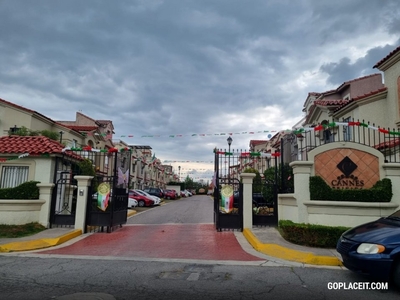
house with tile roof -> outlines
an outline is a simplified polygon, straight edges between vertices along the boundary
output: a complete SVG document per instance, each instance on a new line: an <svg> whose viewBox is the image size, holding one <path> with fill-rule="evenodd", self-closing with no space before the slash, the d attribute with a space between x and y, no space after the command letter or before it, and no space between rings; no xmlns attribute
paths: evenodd
<svg viewBox="0 0 400 300"><path fill-rule="evenodd" d="M319 93L313 92L308 94L304 104L303 110L305 117L301 125L305 128L316 128L322 125L324 129L315 131L315 138L308 137L305 145L304 154L319 145L340 139L351 140L358 134L357 138L361 142L367 142L361 140L366 138L356 132L349 126L326 128L327 124L340 123L346 123L354 121L359 122L391 131L397 131L400 127L400 47L398 47L373 66L382 72L354 79L343 83L335 89ZM369 135L368 139L377 139L374 146L379 148L386 147L392 147L400 145L400 141L393 140L389 141L379 141L376 133L372 138Z"/></svg>
<svg viewBox="0 0 400 300"><path fill-rule="evenodd" d="M290 164L294 171L294 194L278 194L278 210L280 219L301 223L319 224L330 226L344 226L351 227L374 220L382 216L390 214L399 208L400 156L400 47L398 47L373 66L383 73L372 74L345 82L335 89L319 93L309 93L304 105L305 118L301 125L293 131L298 146L299 158ZM327 197L313 193L311 189L303 188L311 185L311 177L319 176L333 190L352 190L369 189L382 179L391 180L391 198L384 203L379 201L371 195L367 196L368 204L362 203L366 198L356 194L344 204L338 195Z"/></svg>
<svg viewBox="0 0 400 300"><path fill-rule="evenodd" d="M67 146L79 145L83 145L85 141L85 136L80 132L72 128L69 128L58 122L38 112L3 99L0 99L0 136L6 136L24 127L32 131L41 131L45 130L54 132L58 134L62 143Z"/></svg>
<svg viewBox="0 0 400 300"><path fill-rule="evenodd" d="M314 126L335 121L351 119L364 119L368 116L369 121L386 123L383 116L386 111L382 109L382 102L386 101L387 88L383 85L382 75L377 73L345 82L335 89L319 93L309 93L305 102L303 109L306 115L303 126ZM382 114L378 115L376 112L377 108L381 108ZM381 124L385 126L390 124Z"/></svg>
<svg viewBox="0 0 400 300"><path fill-rule="evenodd" d="M0 218L3 224L24 224L32 222L39 222L44 226L48 227L50 223L50 214L51 208L58 211L66 217L67 213L72 216L71 212L74 206L74 189L72 185L68 186L72 188L55 188L56 194L52 193L53 187L57 180L71 181L73 164L76 166L79 162L83 161L83 157L71 151L66 151L64 145L59 142L44 136L30 136L8 135L0 137L0 188L13 188L29 181L37 181L40 192L40 198L32 200L28 199L0 199ZM67 164L65 158L69 158Z"/></svg>
<svg viewBox="0 0 400 300"><path fill-rule="evenodd" d="M81 112L76 112L75 120L71 121L56 121L66 127L79 132L85 136L84 144L93 148L102 149L108 149L114 147L112 139L114 132L114 128L113 124L111 120L96 120L86 115Z"/></svg>
<svg viewBox="0 0 400 300"><path fill-rule="evenodd" d="M399 46L385 57L373 66L384 74L384 82L387 89L386 99L387 107L384 111L385 114L384 117L388 121L388 125L383 124L380 126L387 126L399 128L400 126L400 46Z"/></svg>
<svg viewBox="0 0 400 300"><path fill-rule="evenodd" d="M35 180L44 183L54 183L57 177L56 170L62 170L60 157L66 156L78 162L84 158L69 151L63 151L65 145L44 136L22 136L12 135L0 137L0 188L8 188L17 186L27 181Z"/></svg>

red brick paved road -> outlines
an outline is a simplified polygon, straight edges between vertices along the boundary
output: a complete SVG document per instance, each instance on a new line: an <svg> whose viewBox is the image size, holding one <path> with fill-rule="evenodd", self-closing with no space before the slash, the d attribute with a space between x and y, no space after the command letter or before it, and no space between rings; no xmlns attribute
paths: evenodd
<svg viewBox="0 0 400 300"><path fill-rule="evenodd" d="M217 232L213 224L163 224L159 225L125 225L121 228L111 233L95 233L71 245L61 248L39 252L46 254L80 255L97 256L137 257L152 258L190 259L211 260L254 261L262 261L262 259L251 255L243 250L232 231Z"/></svg>

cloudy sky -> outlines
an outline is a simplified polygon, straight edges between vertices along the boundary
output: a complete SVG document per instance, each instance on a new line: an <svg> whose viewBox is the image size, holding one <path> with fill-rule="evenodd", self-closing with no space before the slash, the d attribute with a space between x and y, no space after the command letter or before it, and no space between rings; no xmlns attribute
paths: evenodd
<svg viewBox="0 0 400 300"><path fill-rule="evenodd" d="M77 110L95 119L111 119L115 128L115 139L121 139L130 144L150 146L161 161L178 161L183 169L204 172L213 165L192 163L198 161L213 161L212 148L227 148L227 134L232 133L234 149L248 149L250 140L263 140L276 131L290 128L303 117L302 108L308 92L321 92L335 88L345 81L379 72L372 66L400 44L400 7L397 0L298 0L131 0L127 1L91 0L37 0L33 1L11 0L0 0L0 98L29 108L56 120L74 120Z"/></svg>

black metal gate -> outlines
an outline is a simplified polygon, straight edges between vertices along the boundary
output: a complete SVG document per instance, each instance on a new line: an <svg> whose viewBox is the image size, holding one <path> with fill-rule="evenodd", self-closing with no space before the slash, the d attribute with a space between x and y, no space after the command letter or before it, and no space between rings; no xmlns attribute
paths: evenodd
<svg viewBox="0 0 400 300"><path fill-rule="evenodd" d="M52 195L50 219L50 227L63 226L73 226L75 223L75 216L77 195L76 182L73 178L72 170L68 171L62 171L58 172L55 184Z"/></svg>
<svg viewBox="0 0 400 300"><path fill-rule="evenodd" d="M253 225L258 226L277 226L278 222L278 207L277 203L278 195L278 185L274 182L264 182L260 185L254 184L253 187Z"/></svg>
<svg viewBox="0 0 400 300"><path fill-rule="evenodd" d="M278 194L282 188L279 185L279 179L282 175L278 174L279 162L277 158L281 155L278 152L273 154L268 154L256 152L247 152L235 150L230 151L215 149L214 202L214 219L217 230L228 229L236 229L243 230L243 186L239 179L242 172L255 172L257 176L253 179L252 192L253 225L258 226L277 226L278 222ZM233 192L233 209L229 211L223 208L227 202L223 190L228 184Z"/></svg>
<svg viewBox="0 0 400 300"><path fill-rule="evenodd" d="M57 158L54 176L55 186L53 190L50 215L50 227L61 226L69 226L73 227L75 223L75 218L77 195L77 182L74 178L75 175L90 175L94 177L88 190L86 222L87 226L103 226L107 227L107 232L111 232L115 226L121 226L126 223L127 219L128 200L129 192L128 187L129 183L130 171L131 152L129 149L117 150L118 149L96 151L79 149L71 149L64 152L63 156Z"/></svg>
<svg viewBox="0 0 400 300"><path fill-rule="evenodd" d="M257 179L257 175L253 182L252 190L253 212L253 226L278 226L278 193L283 191L283 181L278 178L283 176L278 170L283 168L283 164L279 162L278 158L280 154L278 151L269 156L270 162L269 160L267 168L261 168L263 172ZM259 155L261 153L253 153L253 160L252 165L260 166L259 160L264 161Z"/></svg>
<svg viewBox="0 0 400 300"><path fill-rule="evenodd" d="M238 156L231 153L220 150L220 151L215 150L215 173L213 182L214 186L214 220L217 231L221 231L224 229L236 229L242 231L243 229L243 186L237 176L229 172L231 165L237 164Z"/></svg>
<svg viewBox="0 0 400 300"><path fill-rule="evenodd" d="M103 169L99 169L96 176L92 181L92 191L88 197L87 208L86 227L91 226L107 227L107 232L111 232L116 226L120 227L126 223L128 206L130 169L131 153L128 149L124 151L114 152L108 153L104 156L102 161L107 161L107 165L103 165ZM101 161L102 156L98 156Z"/></svg>

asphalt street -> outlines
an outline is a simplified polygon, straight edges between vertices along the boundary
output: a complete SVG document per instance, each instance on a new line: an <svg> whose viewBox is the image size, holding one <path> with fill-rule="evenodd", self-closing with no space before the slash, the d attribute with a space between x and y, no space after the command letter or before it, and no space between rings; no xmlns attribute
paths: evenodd
<svg viewBox="0 0 400 300"><path fill-rule="evenodd" d="M137 214L128 219L127 224L111 233L100 232L84 235L58 246L42 250L14 253L3 253L0 257L0 299L10 300L19 299L55 299L59 300L94 299L112 300L135 299L282 299L383 299L398 299L400 294L395 288L383 289L373 289L376 283L342 268L337 267L317 266L312 267L273 259L254 250L244 238L242 233L236 233L232 231L217 232L213 226L212 200L205 196L195 196L186 199L171 201L159 207L139 209Z"/></svg>

